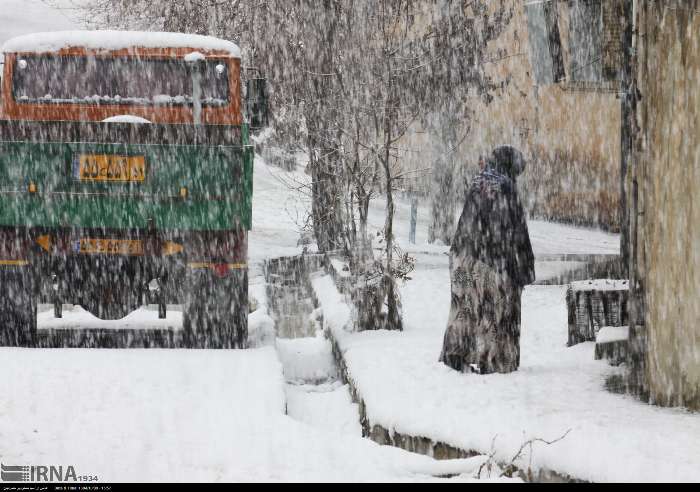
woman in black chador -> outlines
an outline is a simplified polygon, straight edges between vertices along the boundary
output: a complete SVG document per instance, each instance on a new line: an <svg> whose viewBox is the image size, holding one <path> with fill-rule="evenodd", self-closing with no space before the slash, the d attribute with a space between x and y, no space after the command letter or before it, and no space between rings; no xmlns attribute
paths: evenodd
<svg viewBox="0 0 700 492"><path fill-rule="evenodd" d="M520 362L521 293L524 287L535 281L534 260L524 211L517 192L516 179L525 169L524 156L513 147L503 146L495 149L481 173L476 176L471 184L451 249L450 262L452 298L450 316L440 360L454 370L478 372L482 374L514 372L518 369Z"/></svg>

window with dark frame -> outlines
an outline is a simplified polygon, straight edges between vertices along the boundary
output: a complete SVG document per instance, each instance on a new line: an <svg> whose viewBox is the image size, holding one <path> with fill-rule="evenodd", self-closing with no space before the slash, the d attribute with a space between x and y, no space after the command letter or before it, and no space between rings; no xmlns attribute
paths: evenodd
<svg viewBox="0 0 700 492"><path fill-rule="evenodd" d="M143 59L132 57L93 57L37 55L16 58L13 69L13 95L15 100L21 103L70 104L107 104L161 106L192 105L192 78L190 68L184 60L166 59ZM201 103L205 106L226 106L230 101L228 67L224 60L209 59L203 62L201 73Z"/></svg>

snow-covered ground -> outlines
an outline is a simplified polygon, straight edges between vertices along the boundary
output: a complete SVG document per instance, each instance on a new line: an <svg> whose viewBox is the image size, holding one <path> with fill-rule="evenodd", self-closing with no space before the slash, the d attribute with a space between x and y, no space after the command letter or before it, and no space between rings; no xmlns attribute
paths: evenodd
<svg viewBox="0 0 700 492"><path fill-rule="evenodd" d="M75 329L88 326L93 329L110 330L127 329L131 330L156 329L167 329L182 330L183 314L180 306L169 306L166 315L166 319L159 319L157 306L144 307L132 313L120 320L101 320L79 306L65 305L63 312L63 318L54 318L53 306L43 305L39 307L37 322L40 330L55 329Z"/></svg>
<svg viewBox="0 0 700 492"><path fill-rule="evenodd" d="M319 332L319 337L277 341L277 351L283 366L286 383L287 413L290 417L313 426L332 431L341 435L362 436L362 430L359 419L358 405L352 402L348 386L340 382L340 375L333 357L331 345Z"/></svg>
<svg viewBox="0 0 700 492"><path fill-rule="evenodd" d="M4 464L74 466L78 475L91 475L108 482L137 481L195 482L202 481L251 481L428 480L437 475L466 473L466 481L480 464L480 459L438 463L432 459L377 445L356 436L323 430L297 421L285 415L285 394L282 368L273 348L237 352L181 351L0 350L0 437L0 459Z"/></svg>
<svg viewBox="0 0 700 492"><path fill-rule="evenodd" d="M404 311L405 333L378 332L348 333L342 328L347 321L349 312L328 276L315 279L314 286L323 308L327 327L332 330L343 352L349 373L364 401L369 422L403 434L426 437L464 449L487 453L494 449L499 460L509 462L524 442L534 438L554 440L569 432L563 440L551 446L536 443L531 454L527 452L519 466L549 469L584 480L599 481L700 481L700 416L680 409L663 409L647 405L627 396L611 393L605 389L606 378L621 372L601 361L594 361L594 344L589 343L567 348L567 318L564 287L528 287L523 296L522 365L518 372L510 375L466 375L453 371L438 362L450 306L449 273L445 259L440 266L433 257L419 257L413 279L401 288Z"/></svg>

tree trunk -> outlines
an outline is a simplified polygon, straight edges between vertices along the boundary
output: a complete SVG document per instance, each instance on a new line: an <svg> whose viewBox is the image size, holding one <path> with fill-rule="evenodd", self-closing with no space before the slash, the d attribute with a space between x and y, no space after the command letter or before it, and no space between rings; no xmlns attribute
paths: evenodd
<svg viewBox="0 0 700 492"><path fill-rule="evenodd" d="M394 113L392 105L395 104L393 94L393 78L391 74L391 63L387 63L388 84L386 106L384 112L384 145L382 163L385 175L386 195L386 217L385 224L386 262L384 268L383 284L382 293L386 300L387 314L385 329L390 330L403 330L398 292L392 269L394 244L393 223L395 208L393 193L393 178L391 169L392 117Z"/></svg>
<svg viewBox="0 0 700 492"><path fill-rule="evenodd" d="M306 61L310 78L308 84L314 102L310 104L305 116L309 137L309 147L312 184L312 216L315 236L320 253L341 249L343 244L342 181L343 175L339 161L339 150L341 146L337 135L333 130L339 119L339 108L328 102L333 92L333 78L328 75L335 73L334 60L336 45L336 31L338 20L334 2L326 0L320 3L320 11L315 18L319 47L319 51Z"/></svg>
<svg viewBox="0 0 700 492"><path fill-rule="evenodd" d="M339 195L337 191L336 174L332 171L332 167L327 156L318 155L324 152L317 147L314 137L309 136L308 150L310 158L309 165L312 181L312 218L315 238L320 252L332 251L339 247L342 227L338 220Z"/></svg>
<svg viewBox="0 0 700 492"><path fill-rule="evenodd" d="M449 198L453 196L454 180L452 174L452 170L448 168L444 160L441 158L435 164L433 171L433 184L431 204L431 220L428 239L431 244L439 240L446 245L450 245L452 241L456 226L454 201Z"/></svg>
<svg viewBox="0 0 700 492"><path fill-rule="evenodd" d="M456 228L455 202L457 197L458 179L457 167L455 160L458 143L458 129L464 127L464 123L456 116L460 114L453 103L448 102L435 119L435 131L439 137L433 140L435 153L439 156L434 163L431 196L431 223L429 229L429 242L433 243L439 240L447 245L451 244Z"/></svg>

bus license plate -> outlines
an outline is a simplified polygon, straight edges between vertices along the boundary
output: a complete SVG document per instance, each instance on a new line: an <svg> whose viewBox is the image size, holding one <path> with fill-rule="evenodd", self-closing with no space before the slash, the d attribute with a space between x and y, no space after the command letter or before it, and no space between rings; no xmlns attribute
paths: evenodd
<svg viewBox="0 0 700 492"><path fill-rule="evenodd" d="M145 156L130 156L99 154L79 154L75 156L73 164L73 175L77 180L87 182L116 182L121 183L144 182L146 174L146 163Z"/></svg>
<svg viewBox="0 0 700 492"><path fill-rule="evenodd" d="M142 256L144 252L142 241L138 240L99 239L91 238L82 238L74 244L74 249L76 253L91 255L95 255L99 254L106 255Z"/></svg>

